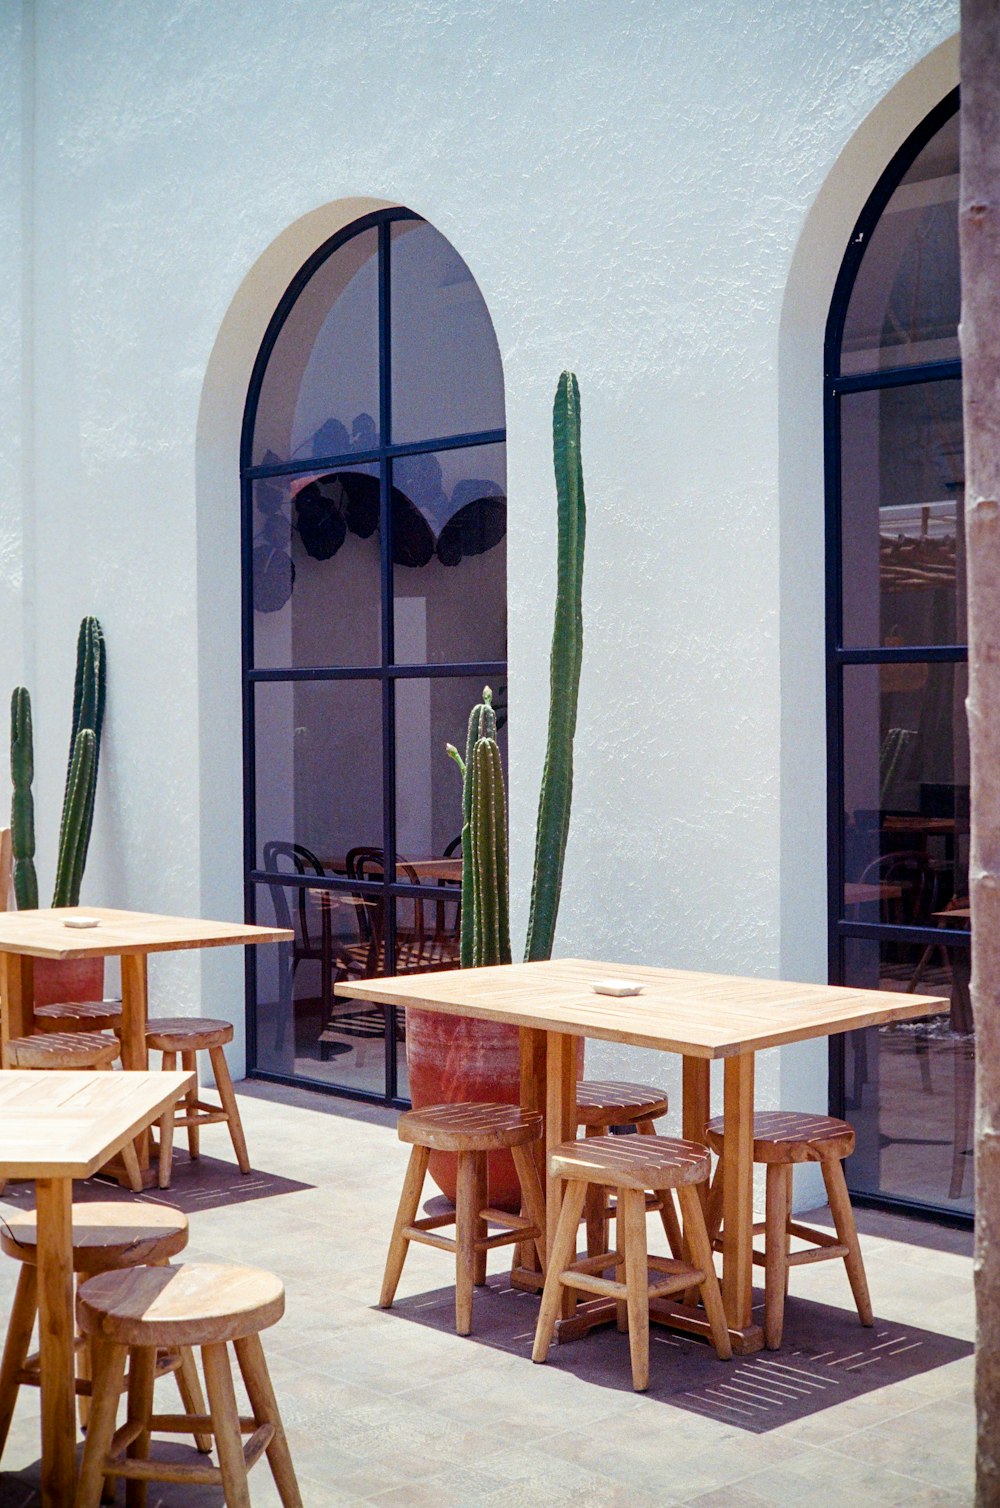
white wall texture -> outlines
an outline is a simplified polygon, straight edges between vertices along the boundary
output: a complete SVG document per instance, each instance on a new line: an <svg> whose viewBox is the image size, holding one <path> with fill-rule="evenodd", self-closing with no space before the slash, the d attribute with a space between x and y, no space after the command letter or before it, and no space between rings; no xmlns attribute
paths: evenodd
<svg viewBox="0 0 1000 1508"><path fill-rule="evenodd" d="M555 531L548 414L557 373L568 365L580 375L589 506L585 651L574 810L558 943L559 952L754 973L823 977L825 874L822 637L821 339L833 278L856 214L896 145L956 80L956 0L731 0L239 0L10 0L0 11L0 293L5 360L0 365L0 662L5 686L28 674L35 699L42 885L51 882L77 620L97 611L110 641L111 690L97 829L84 896L141 908L240 915L238 433L251 361L277 298L303 258L337 227L377 204L403 203L433 222L471 267L493 316L505 365L508 423L512 870L516 937L522 937L545 722ZM153 987L163 1004L241 1017L241 961L222 952L155 965ZM762 1066L759 1100L778 1104L783 1087L824 1102L823 1050ZM663 1079L666 1065L595 1047L591 1067Z"/></svg>

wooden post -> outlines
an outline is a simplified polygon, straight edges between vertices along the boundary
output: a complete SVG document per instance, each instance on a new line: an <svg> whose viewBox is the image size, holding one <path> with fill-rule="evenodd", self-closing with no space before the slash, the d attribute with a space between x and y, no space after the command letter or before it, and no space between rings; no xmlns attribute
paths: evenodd
<svg viewBox="0 0 1000 1508"><path fill-rule="evenodd" d="M562 1142L575 1139L577 1114L576 1091L577 1039L565 1033L550 1031L547 1035L546 1122L546 1175L545 1179L547 1228L546 1237L546 1271L550 1265L563 1195L562 1180L551 1177L548 1170L550 1152ZM561 1297L560 1312L561 1318L572 1318L576 1308L576 1291L564 1286Z"/></svg>
<svg viewBox="0 0 1000 1508"><path fill-rule="evenodd" d="M76 1402L75 1397L72 1244L72 1182L69 1178L37 1179L38 1255L38 1304L42 1422L42 1501L46 1508L64 1508L74 1500L76 1469Z"/></svg>
<svg viewBox="0 0 1000 1508"><path fill-rule="evenodd" d="M965 446L969 645L969 720L972 788L970 878L972 921L972 996L976 1035L976 1226L975 1285L977 1305L977 1427L976 1503L982 1508L1000 1502L1000 11L995 0L963 0L961 11L961 177L959 217L962 291L961 336Z"/></svg>
<svg viewBox="0 0 1000 1508"><path fill-rule="evenodd" d="M0 956L0 998L3 1008L0 1014L0 1028L2 1032L3 1066L7 1066L6 1044L10 1039L31 1034L34 1022L33 1001L33 961L29 956L3 952Z"/></svg>
<svg viewBox="0 0 1000 1508"><path fill-rule="evenodd" d="M754 1054L747 1053L726 1058L724 1064L723 1225L723 1267L722 1292L727 1321L731 1329L746 1330L752 1322L753 1154Z"/></svg>

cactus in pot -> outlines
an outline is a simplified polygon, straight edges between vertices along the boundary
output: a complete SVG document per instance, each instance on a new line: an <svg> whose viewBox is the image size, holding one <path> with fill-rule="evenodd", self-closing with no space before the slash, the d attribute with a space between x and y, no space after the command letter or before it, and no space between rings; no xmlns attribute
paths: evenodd
<svg viewBox="0 0 1000 1508"><path fill-rule="evenodd" d="M77 906L92 828L100 745L106 693L106 653L101 626L95 617L86 617L81 624L78 639L71 739L60 829L53 907ZM17 687L11 701L12 838L15 893L19 909L35 909L39 903L34 866L34 816L31 783L33 776L33 750L30 697L26 687Z"/></svg>
<svg viewBox="0 0 1000 1508"><path fill-rule="evenodd" d="M506 795L490 687L484 689L482 702L473 708L469 721L465 761L453 745L447 745L447 752L459 765L463 779L463 824L462 833L463 883L460 965L464 968L510 963L512 958L509 930L509 892L506 833Z"/></svg>

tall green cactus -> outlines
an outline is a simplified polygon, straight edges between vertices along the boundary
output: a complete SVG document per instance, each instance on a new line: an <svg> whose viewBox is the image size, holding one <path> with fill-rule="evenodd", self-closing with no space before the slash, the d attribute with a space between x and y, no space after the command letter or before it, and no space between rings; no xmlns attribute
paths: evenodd
<svg viewBox="0 0 1000 1508"><path fill-rule="evenodd" d="M53 907L77 905L91 835L106 691L106 653L102 629L96 617L83 618L78 637L70 752L64 793ZM33 753L30 696L21 686L13 692L11 707L12 833L15 893L19 909L35 909L39 904L34 861L35 845L32 791Z"/></svg>
<svg viewBox="0 0 1000 1508"><path fill-rule="evenodd" d="M583 641L582 594L586 516L580 442L580 399L576 375L563 371L558 383L553 412L554 460L558 508L558 563L556 608L550 662L550 702L547 748L539 803L533 880L525 956L527 962L551 957L559 902L570 814L573 774L573 743L576 724Z"/></svg>
<svg viewBox="0 0 1000 1508"><path fill-rule="evenodd" d="M509 928L509 893L506 830L506 799L499 747L496 740L496 718L492 706L492 691L486 686L482 703L473 708L469 721L465 761L453 745L446 746L463 774L461 967L468 968L512 962Z"/></svg>
<svg viewBox="0 0 1000 1508"><path fill-rule="evenodd" d="M38 909L38 890L34 859L35 849L34 806L31 786L33 778L33 742L30 697L26 687L16 687L12 694L11 705L12 848L13 858L13 881L18 909Z"/></svg>

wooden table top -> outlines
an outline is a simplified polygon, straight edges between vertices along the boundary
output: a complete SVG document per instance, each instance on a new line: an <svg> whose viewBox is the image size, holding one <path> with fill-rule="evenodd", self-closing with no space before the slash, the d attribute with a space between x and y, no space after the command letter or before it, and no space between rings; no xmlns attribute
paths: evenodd
<svg viewBox="0 0 1000 1508"><path fill-rule="evenodd" d="M180 1071L102 1072L6 1070L0 1074L0 1178L84 1178L90 1175L196 1082L194 1074Z"/></svg>
<svg viewBox="0 0 1000 1508"><path fill-rule="evenodd" d="M80 905L76 907L0 912L0 952L61 959L134 954L239 944L247 945L289 940L295 936L291 930ZM65 921L74 917L98 917L99 926L87 929L67 927Z"/></svg>
<svg viewBox="0 0 1000 1508"><path fill-rule="evenodd" d="M447 1013L679 1052L689 1056L714 1059L887 1022L943 1012L950 1007L945 998L570 959L466 970L450 970L389 978L353 980L334 985L334 994L406 1007L425 1007ZM642 984L641 995L619 998L594 994L591 983L605 979L626 980Z"/></svg>

